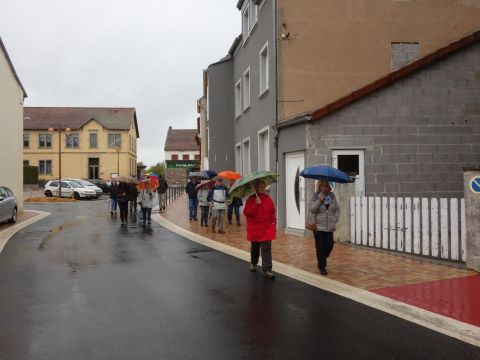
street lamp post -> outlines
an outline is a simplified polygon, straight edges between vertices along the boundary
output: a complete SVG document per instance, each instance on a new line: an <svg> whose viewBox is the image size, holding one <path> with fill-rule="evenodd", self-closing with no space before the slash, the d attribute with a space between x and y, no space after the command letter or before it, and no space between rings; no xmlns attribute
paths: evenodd
<svg viewBox="0 0 480 360"><path fill-rule="evenodd" d="M59 168L58 193L60 198L61 198L61 168L62 170L61 163L61 153L62 155L61 148L61 134L63 129L62 128L61 124L58 124L56 128L52 127L51 127L47 130L50 132L58 131L58 144L59 142L58 148ZM68 135L69 134L71 129L67 127L66 126L65 131L66 135Z"/></svg>
<svg viewBox="0 0 480 360"><path fill-rule="evenodd" d="M116 145L118 146L115 146L115 150L117 153L117 176L120 176L119 169L119 155L121 150L120 146Z"/></svg>

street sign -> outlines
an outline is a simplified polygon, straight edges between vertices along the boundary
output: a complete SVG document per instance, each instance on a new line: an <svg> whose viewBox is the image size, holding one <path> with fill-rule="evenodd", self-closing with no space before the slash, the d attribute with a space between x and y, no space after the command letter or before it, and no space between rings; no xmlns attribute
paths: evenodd
<svg viewBox="0 0 480 360"><path fill-rule="evenodd" d="M480 176L477 176L473 178L470 183L470 188L473 193L478 194L480 195Z"/></svg>
<svg viewBox="0 0 480 360"><path fill-rule="evenodd" d="M166 163L166 167L169 169L185 169L189 170L191 169L198 168L200 164L199 165L199 161L193 160L195 161L181 160L167 160Z"/></svg>

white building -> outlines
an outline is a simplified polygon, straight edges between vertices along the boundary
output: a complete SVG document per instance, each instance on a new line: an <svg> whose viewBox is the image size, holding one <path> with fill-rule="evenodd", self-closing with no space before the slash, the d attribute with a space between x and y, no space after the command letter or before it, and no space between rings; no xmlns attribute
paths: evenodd
<svg viewBox="0 0 480 360"><path fill-rule="evenodd" d="M27 95L16 72L1 38L0 39L0 122L1 126L0 131L0 163L2 164L0 172L0 185L7 186L13 191L19 202L19 211L23 211L23 143L23 107L24 99Z"/></svg>

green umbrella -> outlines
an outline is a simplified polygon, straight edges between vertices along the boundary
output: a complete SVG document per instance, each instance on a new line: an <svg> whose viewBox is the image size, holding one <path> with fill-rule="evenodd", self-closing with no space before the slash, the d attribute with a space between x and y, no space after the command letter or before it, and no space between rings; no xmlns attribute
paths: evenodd
<svg viewBox="0 0 480 360"><path fill-rule="evenodd" d="M247 175L236 181L229 191L231 197L243 198L255 192L255 186L258 180L262 180L267 186L273 183L277 182L278 175L275 173L267 171L258 171Z"/></svg>

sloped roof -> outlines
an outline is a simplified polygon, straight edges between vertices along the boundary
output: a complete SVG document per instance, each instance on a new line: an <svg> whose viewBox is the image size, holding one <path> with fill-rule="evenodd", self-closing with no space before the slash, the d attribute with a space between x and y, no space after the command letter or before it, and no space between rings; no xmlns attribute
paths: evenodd
<svg viewBox="0 0 480 360"><path fill-rule="evenodd" d="M315 111L310 114L310 121L318 120L376 91L419 70L434 62L439 60L468 46L476 42L480 41L480 30L479 30L450 44L403 67L355 91L350 94L335 101ZM291 121L287 121L279 126L281 127L288 126Z"/></svg>
<svg viewBox="0 0 480 360"><path fill-rule="evenodd" d="M197 137L198 133L197 129L172 129L172 127L169 127L165 144L164 151L199 151L200 149Z"/></svg>
<svg viewBox="0 0 480 360"><path fill-rule="evenodd" d="M26 98L28 96L21 82L10 58L7 51L5 46L0 36L0 47L3 52L11 70L18 84L21 88L23 93L24 98Z"/></svg>
<svg viewBox="0 0 480 360"><path fill-rule="evenodd" d="M135 108L100 108L78 107L24 107L24 130L47 130L48 128L58 126L58 124L76 130L80 129L90 121L95 120L105 128L111 130L129 130L133 122L139 139L139 133Z"/></svg>

